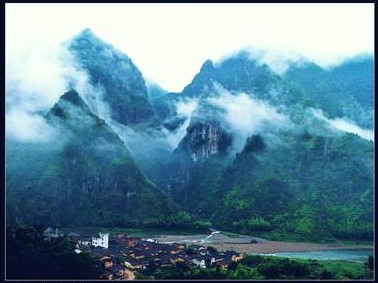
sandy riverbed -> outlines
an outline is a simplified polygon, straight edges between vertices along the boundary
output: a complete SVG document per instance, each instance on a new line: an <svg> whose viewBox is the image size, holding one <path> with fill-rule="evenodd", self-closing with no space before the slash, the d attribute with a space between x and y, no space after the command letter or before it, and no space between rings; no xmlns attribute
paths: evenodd
<svg viewBox="0 0 378 283"><path fill-rule="evenodd" d="M161 236L157 237L157 240L162 243L169 243L174 242L178 243L197 244L205 246L212 246L219 251L233 250L238 252L253 253L263 253L268 254L282 252L290 252L313 251L329 250L350 249L365 249L363 248L371 249L373 246L367 246L357 245L355 246L335 244L318 244L314 243L292 242L271 241L259 238L241 235L237 237L229 237L223 234L219 233L209 237L209 235L195 235L191 236L173 235ZM259 243L251 243L251 239L256 239Z"/></svg>

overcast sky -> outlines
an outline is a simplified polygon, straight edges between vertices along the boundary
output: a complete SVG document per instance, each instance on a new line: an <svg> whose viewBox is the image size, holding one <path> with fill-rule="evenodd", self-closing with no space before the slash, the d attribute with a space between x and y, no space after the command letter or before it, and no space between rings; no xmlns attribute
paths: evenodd
<svg viewBox="0 0 378 283"><path fill-rule="evenodd" d="M6 67L23 68L22 65L13 64L13 60L34 52L48 52L45 50L53 49L61 42L68 39L87 27L99 36L127 54L141 70L145 77L157 82L164 88L171 91L181 91L192 79L206 59L218 60L223 56L246 47L251 47L298 53L323 65L336 63L346 57L361 53L374 53L374 4L211 4L35 4L14 4L6 3Z"/></svg>

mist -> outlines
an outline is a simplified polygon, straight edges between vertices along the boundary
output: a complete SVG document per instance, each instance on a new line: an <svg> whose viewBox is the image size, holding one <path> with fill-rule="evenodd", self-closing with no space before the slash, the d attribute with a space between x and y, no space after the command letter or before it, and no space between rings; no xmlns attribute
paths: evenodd
<svg viewBox="0 0 378 283"><path fill-rule="evenodd" d="M176 149L179 143L184 137L186 133L186 130L190 123L193 113L197 110L198 106L198 100L196 99L190 99L188 100L182 100L176 103L175 108L176 106L176 112L178 117L180 118L184 118L184 122L176 129L173 131L169 131L165 129L163 129L163 131L166 136L167 141L170 146L172 151Z"/></svg>
<svg viewBox="0 0 378 283"><path fill-rule="evenodd" d="M6 97L6 134L8 138L25 142L35 142L42 141L46 142L50 137L54 136L53 128L47 124L43 117L53 106L65 92L72 88L76 89L94 113L106 116L106 106L98 101L96 97L101 97L101 90L92 86L88 83L88 75L82 70L76 67L75 60L63 44L54 42L45 41L40 41L27 37L15 37L7 36L6 53L6 89L5 93Z"/></svg>
<svg viewBox="0 0 378 283"><path fill-rule="evenodd" d="M292 51L279 49L262 49L255 47L250 47L241 52L247 52L249 58L254 61L261 65L266 65L274 72L278 75L284 74L289 67L293 64L301 64L305 62L309 62L309 59L303 56L298 53Z"/></svg>
<svg viewBox="0 0 378 283"><path fill-rule="evenodd" d="M374 141L374 130L364 129L358 126L355 122L351 121L348 120L344 118L340 118L330 119L325 116L322 110L316 109L311 109L312 114L317 118L326 122L331 128L339 130L346 132L355 134L367 140Z"/></svg>
<svg viewBox="0 0 378 283"><path fill-rule="evenodd" d="M11 140L16 140L20 142L45 143L50 141L57 133L54 128L49 125L43 117L37 114L31 114L27 112L14 108L7 113L6 118L6 130L7 138Z"/></svg>
<svg viewBox="0 0 378 283"><path fill-rule="evenodd" d="M250 135L268 131L272 131L289 122L289 119L285 115L278 112L278 110L264 101L256 99L245 93L241 93L233 94L226 90L218 86L218 90L219 96L209 98L208 102L213 105L224 111L224 119L230 131L234 137L234 141L233 146L236 150L240 150L244 146L246 138Z"/></svg>

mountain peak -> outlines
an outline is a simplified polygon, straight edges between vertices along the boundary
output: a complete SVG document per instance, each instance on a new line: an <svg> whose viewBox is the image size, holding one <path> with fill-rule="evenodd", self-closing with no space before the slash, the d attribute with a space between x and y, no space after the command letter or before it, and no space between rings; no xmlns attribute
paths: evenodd
<svg viewBox="0 0 378 283"><path fill-rule="evenodd" d="M210 71L214 69L214 65L212 60L209 59L205 61L202 66L200 72Z"/></svg>
<svg viewBox="0 0 378 283"><path fill-rule="evenodd" d="M80 96L76 90L72 89L62 95L56 104L51 109L47 115L47 117L49 117L53 116L63 118L67 118L72 111L72 109L80 109L80 111L82 111L86 113L91 113L90 109L84 101Z"/></svg>
<svg viewBox="0 0 378 283"><path fill-rule="evenodd" d="M76 90L72 89L69 90L69 91L65 93L61 96L59 101L65 101L70 103L83 109L89 109L87 105Z"/></svg>
<svg viewBox="0 0 378 283"><path fill-rule="evenodd" d="M93 31L89 28L86 28L82 30L79 34L88 35L93 35Z"/></svg>
<svg viewBox="0 0 378 283"><path fill-rule="evenodd" d="M142 73L127 55L102 39L98 37L89 29L85 29L68 42L68 49L74 57L78 67L86 72L89 78L89 83L95 86L101 85L104 94L101 98L109 107L111 111L111 118L120 123L126 125L137 125L143 123L151 124L154 127L159 127L160 123L148 98L147 88Z"/></svg>
<svg viewBox="0 0 378 283"><path fill-rule="evenodd" d="M86 28L84 29L75 36L74 38L91 38L99 40L99 39L95 34L90 28Z"/></svg>

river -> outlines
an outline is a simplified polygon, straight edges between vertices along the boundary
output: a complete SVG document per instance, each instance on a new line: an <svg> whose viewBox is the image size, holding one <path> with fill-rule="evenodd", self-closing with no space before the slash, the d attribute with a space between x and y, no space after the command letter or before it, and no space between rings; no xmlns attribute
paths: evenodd
<svg viewBox="0 0 378 283"><path fill-rule="evenodd" d="M177 242L175 243L197 244L207 246L211 246L215 248L219 251L233 250L241 253L271 255L283 257L323 260L366 260L368 256L374 254L372 245L362 245L349 246L338 244L323 244L296 242L270 241L265 239L243 235L237 235L230 237L217 230L212 229L212 234L192 235L162 235L156 238L161 243L167 244ZM255 239L255 243L251 242Z"/></svg>
<svg viewBox="0 0 378 283"><path fill-rule="evenodd" d="M359 261L364 261L368 259L368 256L373 255L374 253L373 249L350 249L352 250L345 249L335 250L312 251L290 252L283 252L268 254L263 255L270 255L279 257L296 258L304 259L327 260L336 260Z"/></svg>

